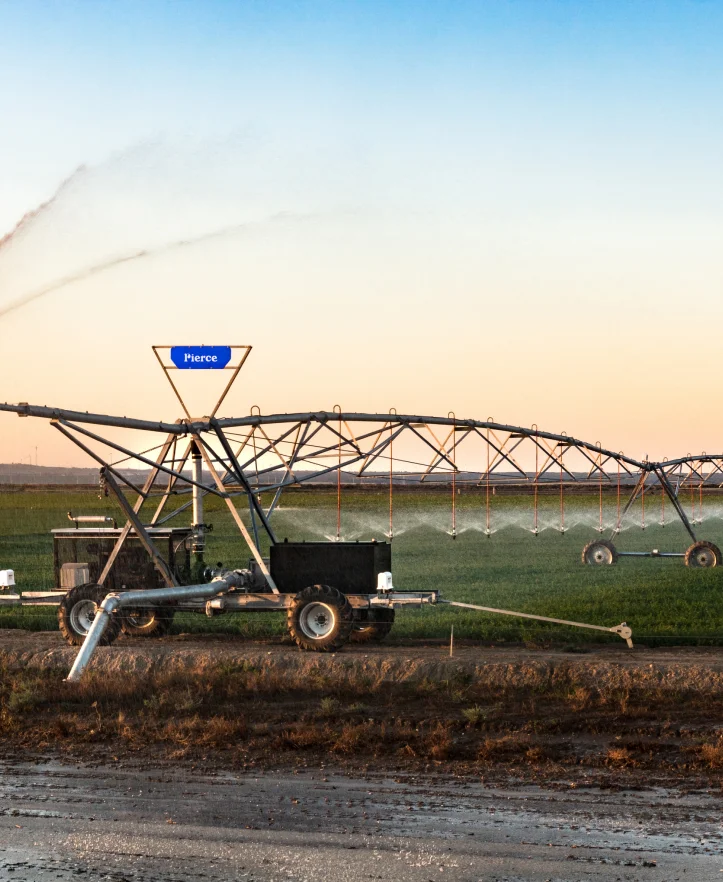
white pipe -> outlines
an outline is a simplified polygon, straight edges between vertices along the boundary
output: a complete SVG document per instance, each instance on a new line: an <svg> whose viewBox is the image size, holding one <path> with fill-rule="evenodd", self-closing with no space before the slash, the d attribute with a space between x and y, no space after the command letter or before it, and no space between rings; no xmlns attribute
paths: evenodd
<svg viewBox="0 0 723 882"><path fill-rule="evenodd" d="M191 549L194 554L202 555L205 549L205 536L203 494L201 487L203 462L199 445L194 441L191 446L192 479L194 483L192 487L192 498L193 502L192 521L193 532Z"/></svg>
<svg viewBox="0 0 723 882"><path fill-rule="evenodd" d="M82 676L107 626L110 616L118 609L125 606L134 606L145 603L156 605L165 601L212 597L222 593L239 584L241 580L240 574L231 571L209 583L201 585L124 592L116 594L110 593L105 597L85 638L66 680L71 682L76 681Z"/></svg>
<svg viewBox="0 0 723 882"><path fill-rule="evenodd" d="M115 519L108 516L73 516L72 512L68 512L67 515L69 520L77 524L82 523L97 523L112 524L114 528L117 526Z"/></svg>
<svg viewBox="0 0 723 882"><path fill-rule="evenodd" d="M192 443L192 478L195 483L192 488L193 508L193 521L192 526L195 528L202 527L204 522L203 497L200 486L202 482L202 458L196 442Z"/></svg>

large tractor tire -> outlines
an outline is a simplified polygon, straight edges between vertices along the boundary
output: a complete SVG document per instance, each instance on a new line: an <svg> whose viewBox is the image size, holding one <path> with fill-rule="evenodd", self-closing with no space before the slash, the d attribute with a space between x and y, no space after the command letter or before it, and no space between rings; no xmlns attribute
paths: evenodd
<svg viewBox="0 0 723 882"><path fill-rule="evenodd" d="M85 584L72 589L65 594L58 607L58 618L59 628L66 641L73 646L80 646L83 642L103 600L109 592L107 588L94 584ZM112 613L100 641L100 645L111 645L119 635L121 628L121 616L117 613Z"/></svg>
<svg viewBox="0 0 723 882"><path fill-rule="evenodd" d="M587 544L582 551L582 563L589 565L612 565L617 563L618 559L618 554L613 543L608 540L598 539Z"/></svg>
<svg viewBox="0 0 723 882"><path fill-rule="evenodd" d="M689 547L685 554L684 562L687 567L706 568L720 566L723 561L723 557L718 546L711 542L707 541L698 541Z"/></svg>
<svg viewBox="0 0 723 882"><path fill-rule="evenodd" d="M290 634L300 649L306 651L333 652L338 650L349 640L354 624L353 611L345 595L333 587L325 585L313 585L304 589L296 595L287 615L287 624Z"/></svg>
<svg viewBox="0 0 723 882"><path fill-rule="evenodd" d="M136 609L131 608L123 611L122 620L122 630L124 634L135 637L152 638L158 638L166 636L170 633L175 612L173 608L161 607L145 607Z"/></svg>
<svg viewBox="0 0 723 882"><path fill-rule="evenodd" d="M380 642L386 638L391 631L395 618L395 609L380 608L375 610L368 610L366 620L356 620L351 635L351 641L357 643Z"/></svg>

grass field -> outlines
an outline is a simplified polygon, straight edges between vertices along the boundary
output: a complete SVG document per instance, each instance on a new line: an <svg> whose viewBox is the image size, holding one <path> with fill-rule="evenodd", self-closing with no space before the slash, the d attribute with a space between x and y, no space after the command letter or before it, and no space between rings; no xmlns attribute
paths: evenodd
<svg viewBox="0 0 723 882"><path fill-rule="evenodd" d="M398 493L395 497L393 554L395 587L412 590L440 589L446 598L608 626L628 621L636 638L648 643L723 643L723 568L707 570L687 569L680 560L623 559L616 567L585 567L580 562L581 548L597 535L598 496L568 495L565 507L566 533L560 534L559 498L554 494L540 497L539 536L532 535L532 502L529 496L498 495L491 502L491 539L485 536L484 494L465 490L458 496L456 541L451 536L450 492L435 491ZM52 587L52 528L68 526L66 512L120 516L111 499L100 499L89 491L67 492L1 490L0 495L0 568L14 568L19 590L40 590ZM456 636L480 639L574 642L612 639L598 633L460 610L432 608L397 613L396 637L448 638L453 623ZM283 507L274 515L277 535L294 539L332 537L336 529L335 491L288 490ZM384 539L388 526L388 500L385 491L346 491L343 496L342 539ZM640 510L615 542L621 550L684 550L691 543L681 524L672 522L669 506L666 515L667 525L661 528L659 502L648 500L646 529L642 531ZM280 614L232 614L213 619L187 614L177 616L175 631L222 631L260 636L284 631ZM206 520L215 526L209 537L207 561L245 567L249 555L222 502L207 498ZM56 628L54 610L0 610L0 626L47 630ZM723 523L716 502L704 502L699 536L723 545ZM605 499L604 522L611 522L615 514L615 498Z"/></svg>

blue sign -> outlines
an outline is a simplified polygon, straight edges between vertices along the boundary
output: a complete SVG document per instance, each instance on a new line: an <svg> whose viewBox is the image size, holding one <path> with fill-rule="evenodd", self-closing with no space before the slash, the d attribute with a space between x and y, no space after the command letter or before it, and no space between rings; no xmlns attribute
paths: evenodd
<svg viewBox="0 0 723 882"><path fill-rule="evenodd" d="M170 355L172 361L176 368L181 369L222 369L226 367L231 359L231 347L227 346L177 346L171 348Z"/></svg>

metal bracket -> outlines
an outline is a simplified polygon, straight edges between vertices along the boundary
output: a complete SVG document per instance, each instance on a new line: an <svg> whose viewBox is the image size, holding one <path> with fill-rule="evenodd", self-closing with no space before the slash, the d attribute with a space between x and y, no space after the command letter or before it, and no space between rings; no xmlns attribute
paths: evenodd
<svg viewBox="0 0 723 882"><path fill-rule="evenodd" d="M233 371L231 377L211 411L210 418L214 417L229 392L251 351L252 347L245 345L233 345L229 347L232 351L237 350L242 351L238 365L230 365L223 369ZM169 371L177 369L175 365L167 365L159 354L159 350L169 351L174 347L167 345L153 345L152 349L172 389L183 409L188 419L193 419L176 385L171 378Z"/></svg>

